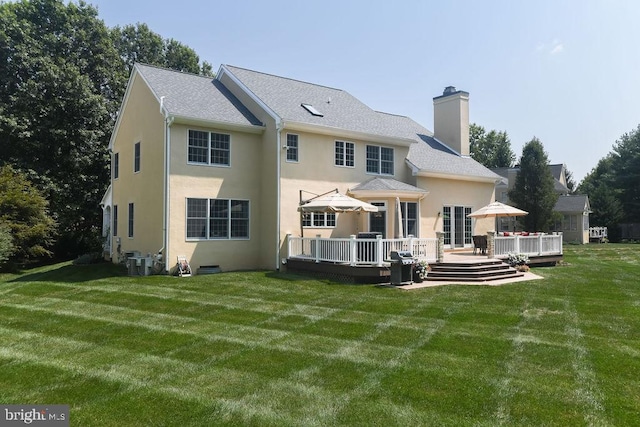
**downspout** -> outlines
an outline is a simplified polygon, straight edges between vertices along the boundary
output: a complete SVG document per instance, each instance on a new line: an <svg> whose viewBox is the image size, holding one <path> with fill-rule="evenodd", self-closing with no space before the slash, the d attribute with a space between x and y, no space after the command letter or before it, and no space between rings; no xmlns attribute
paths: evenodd
<svg viewBox="0 0 640 427"><path fill-rule="evenodd" d="M281 155L281 132L284 127L284 122L278 117L276 120L276 141L277 163L277 222L276 227L277 239L275 239L277 247L276 248L276 271L280 271L280 253L281 241L280 243L281 229Z"/></svg>
<svg viewBox="0 0 640 427"><path fill-rule="evenodd" d="M169 228L169 195L170 189L169 185L170 153L170 126L172 125L174 118L169 116L168 112L164 106L165 95L160 98L160 112L164 117L164 141L163 148L164 152L163 191L163 228L162 232L163 236L163 246L158 251L165 265L165 271L169 271L169 265L167 259L167 257L169 242L168 232Z"/></svg>

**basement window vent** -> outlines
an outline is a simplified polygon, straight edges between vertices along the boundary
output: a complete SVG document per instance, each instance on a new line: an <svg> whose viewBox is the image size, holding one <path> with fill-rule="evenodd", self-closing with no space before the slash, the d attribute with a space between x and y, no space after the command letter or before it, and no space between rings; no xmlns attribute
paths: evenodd
<svg viewBox="0 0 640 427"><path fill-rule="evenodd" d="M308 111L308 112L314 116L321 117L323 117L323 114L316 109L313 105L303 103L300 105Z"/></svg>

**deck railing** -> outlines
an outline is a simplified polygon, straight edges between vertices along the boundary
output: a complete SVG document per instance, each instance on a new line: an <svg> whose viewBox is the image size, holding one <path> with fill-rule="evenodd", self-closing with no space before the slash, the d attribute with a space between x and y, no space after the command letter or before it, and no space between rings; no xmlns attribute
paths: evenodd
<svg viewBox="0 0 640 427"><path fill-rule="evenodd" d="M495 236L495 251L494 256L499 257L506 257L509 253L526 254L530 256L557 255L562 255L562 240L563 236L561 233L555 234L549 234L539 233L535 235L524 236L522 235L506 236Z"/></svg>
<svg viewBox="0 0 640 427"><path fill-rule="evenodd" d="M379 237L375 239L360 239L353 235L347 238L297 237L289 235L287 239L288 257L294 259L301 259L312 260L316 262L330 262L347 264L352 266L363 265L369 265L382 266L387 264L392 251L410 251L416 259L435 263L437 256L437 238L416 238L411 236L400 239L383 239Z"/></svg>

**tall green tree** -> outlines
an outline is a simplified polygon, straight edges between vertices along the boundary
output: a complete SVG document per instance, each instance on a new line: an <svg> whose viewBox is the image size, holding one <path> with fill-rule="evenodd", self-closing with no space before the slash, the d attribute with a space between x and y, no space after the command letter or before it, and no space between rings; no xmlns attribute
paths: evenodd
<svg viewBox="0 0 640 427"><path fill-rule="evenodd" d="M511 148L511 143L506 131L499 131L491 130L488 134L482 126L472 123L469 130L470 138L470 154L472 158L485 166L489 168L512 167L515 160L515 155Z"/></svg>
<svg viewBox="0 0 640 427"><path fill-rule="evenodd" d="M520 160L520 170L516 177L514 187L509 193L509 199L519 208L530 213L520 219L525 229L533 231L547 231L553 220L553 209L559 195L554 191L554 179L548 167L549 162L548 157L540 140L535 137L524 146Z"/></svg>
<svg viewBox="0 0 640 427"><path fill-rule="evenodd" d="M640 222L640 125L635 130L624 134L615 144L613 148L613 186L619 190L619 198L623 208L623 219L625 222L634 223Z"/></svg>
<svg viewBox="0 0 640 427"><path fill-rule="evenodd" d="M132 70L135 63L140 62L181 71L209 76L213 75L212 65L206 61L200 62L199 57L194 50L173 39L163 39L161 35L154 32L144 23L138 23L134 25L116 26L111 32L112 40L124 63L128 74Z"/></svg>
<svg viewBox="0 0 640 427"><path fill-rule="evenodd" d="M209 63L200 64L194 51L174 40L164 40L143 24L111 31L99 17L95 8L81 1L77 3L60 0L24 0L14 3L0 2L0 139L2 146L0 165L9 164L26 174L50 203L51 214L59 225L59 238L54 250L59 257L76 255L82 252L96 250L100 244L101 213L99 203L109 182L109 158L107 147L117 112L120 106L131 67L135 61L192 72L212 71Z"/></svg>
<svg viewBox="0 0 640 427"><path fill-rule="evenodd" d="M83 3L76 4L53 0L32 0L0 4L0 107L0 137L3 142L3 161L25 171L50 202L50 208L60 226L61 238L58 250L75 249L97 230L100 216L98 206L108 179L108 157L105 149L126 80L118 53L112 45L107 27L97 17L96 9Z"/></svg>
<svg viewBox="0 0 640 427"><path fill-rule="evenodd" d="M11 255L19 261L28 260L41 257L52 256L50 250L55 234L55 223L48 213L48 202L23 174L14 170L9 164L0 168L0 224L3 231L8 230L11 237Z"/></svg>

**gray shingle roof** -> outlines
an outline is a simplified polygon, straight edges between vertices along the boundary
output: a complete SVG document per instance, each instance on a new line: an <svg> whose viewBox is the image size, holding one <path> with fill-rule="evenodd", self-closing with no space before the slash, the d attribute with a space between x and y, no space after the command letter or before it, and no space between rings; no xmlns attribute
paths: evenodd
<svg viewBox="0 0 640 427"><path fill-rule="evenodd" d="M391 178L386 178L376 177L355 186L349 190L352 191L398 191L407 192L426 193L426 190L414 186Z"/></svg>
<svg viewBox="0 0 640 427"><path fill-rule="evenodd" d="M588 197L585 195L566 195L564 196L560 195L555 205L554 210L558 212L584 212L585 210L589 210Z"/></svg>
<svg viewBox="0 0 640 427"><path fill-rule="evenodd" d="M232 66L224 65L232 73L257 97L268 106L283 120L323 126L379 136L412 140L417 143L411 145L407 160L420 170L451 175L499 179L495 174L471 158L460 156L433 138L431 132L408 117L378 112L372 109L348 93L342 90L263 73ZM314 116L301 106L302 103L313 105L323 116Z"/></svg>
<svg viewBox="0 0 640 427"><path fill-rule="evenodd" d="M239 125L261 125L260 121L234 96L218 81L212 78L160 68L142 64L136 64L136 68L158 98L165 96L164 105L170 115L185 117L201 120L227 123Z"/></svg>

